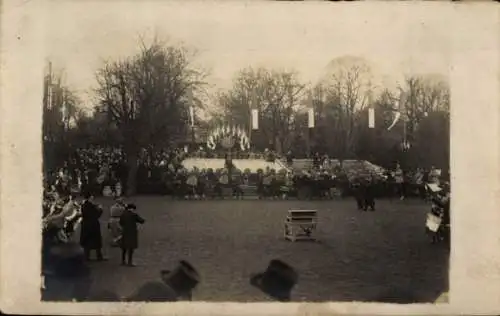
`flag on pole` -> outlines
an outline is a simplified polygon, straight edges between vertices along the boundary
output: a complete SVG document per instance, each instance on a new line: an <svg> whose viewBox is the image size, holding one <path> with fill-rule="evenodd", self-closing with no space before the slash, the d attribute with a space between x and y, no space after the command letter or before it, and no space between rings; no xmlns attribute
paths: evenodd
<svg viewBox="0 0 500 316"><path fill-rule="evenodd" d="M401 113L399 112L395 112L394 119L392 123L388 128L388 130L391 130L396 124L399 120L401 116Z"/></svg>
<svg viewBox="0 0 500 316"><path fill-rule="evenodd" d="M315 124L314 110L313 108L309 108L308 111L308 128L314 128Z"/></svg>
<svg viewBox="0 0 500 316"><path fill-rule="evenodd" d="M67 92L63 89L61 93L62 105L61 109L62 117L62 123L66 125L68 118L68 111L66 101L66 96L65 92Z"/></svg>
<svg viewBox="0 0 500 316"><path fill-rule="evenodd" d="M52 101L53 95L52 85L49 82L47 92L47 108L50 109L52 108L52 104L53 100Z"/></svg>
<svg viewBox="0 0 500 316"><path fill-rule="evenodd" d="M194 108L192 105L189 107L190 121L190 126L193 127L194 127Z"/></svg>
<svg viewBox="0 0 500 316"><path fill-rule="evenodd" d="M307 103L308 109L308 128L314 128L315 124L314 110L313 105L312 92L310 91L309 90Z"/></svg>
<svg viewBox="0 0 500 316"><path fill-rule="evenodd" d="M258 109L253 109L251 110L252 116L252 129L254 130L258 130L259 128L259 119L258 114L259 116Z"/></svg>
<svg viewBox="0 0 500 316"><path fill-rule="evenodd" d="M189 109L189 116L190 126L193 127L194 127L194 103L193 92L190 88L187 92L187 98Z"/></svg>
<svg viewBox="0 0 500 316"><path fill-rule="evenodd" d="M392 123L388 128L388 130L391 130L397 123L400 120L401 116L401 110L402 112L401 105L401 101L403 97L403 92L401 92L399 100L397 102L397 109L398 110L394 111L394 118Z"/></svg>
<svg viewBox="0 0 500 316"><path fill-rule="evenodd" d="M253 130L258 130L259 128L259 113L258 109L259 109L256 90L255 87L252 91L251 110L251 125Z"/></svg>
<svg viewBox="0 0 500 316"><path fill-rule="evenodd" d="M369 108L368 111L368 124L369 128L374 128L375 126L375 113L374 108Z"/></svg>

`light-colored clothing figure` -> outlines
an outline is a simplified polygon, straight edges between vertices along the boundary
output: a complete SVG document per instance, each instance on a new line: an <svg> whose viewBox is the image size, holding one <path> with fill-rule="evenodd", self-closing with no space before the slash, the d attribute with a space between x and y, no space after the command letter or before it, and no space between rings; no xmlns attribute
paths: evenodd
<svg viewBox="0 0 500 316"><path fill-rule="evenodd" d="M395 182L399 184L402 184L404 182L403 173L402 169L398 167L395 171L394 174Z"/></svg>
<svg viewBox="0 0 500 316"><path fill-rule="evenodd" d="M439 178L441 173L440 170L436 169L433 167L432 167L429 173L429 182L432 183L439 185L440 183Z"/></svg>
<svg viewBox="0 0 500 316"><path fill-rule="evenodd" d="M418 170L417 171L415 175L415 183L418 185L422 185L423 183L423 176L424 176L421 170L420 169Z"/></svg>
<svg viewBox="0 0 500 316"><path fill-rule="evenodd" d="M110 218L108 223L108 227L110 231L111 241L112 246L117 246L122 233L122 229L120 225L120 218L123 213L125 210L125 206L122 201L117 201L117 203L113 204L110 209Z"/></svg>

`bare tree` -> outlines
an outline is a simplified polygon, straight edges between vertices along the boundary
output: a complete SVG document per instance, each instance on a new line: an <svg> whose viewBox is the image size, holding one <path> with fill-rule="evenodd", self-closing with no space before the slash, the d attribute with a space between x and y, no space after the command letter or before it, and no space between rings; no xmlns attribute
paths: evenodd
<svg viewBox="0 0 500 316"><path fill-rule="evenodd" d="M225 119L230 123L236 124L250 128L250 123L251 109L254 108L258 109L260 114L259 133L273 146L276 151L281 152L290 146L293 137L292 132L294 128L294 120L300 101L304 89L304 85L300 83L295 72L270 70L262 68L256 69L249 68L241 71L234 81L232 89L225 93L220 94L218 100L219 106L224 114Z"/></svg>
<svg viewBox="0 0 500 316"><path fill-rule="evenodd" d="M438 76L426 75L421 75L419 76L408 76L405 81L404 85L401 89L404 95L403 104L403 113L407 119L407 126L409 135L412 136L415 132L422 119L433 112L440 111L449 112L449 86L446 80Z"/></svg>
<svg viewBox="0 0 500 316"><path fill-rule="evenodd" d="M138 156L142 148L154 148L179 138L186 133L188 124L189 106L199 104L199 102L194 102L190 96L203 89L205 74L192 66L190 52L185 48L172 45L166 45L156 40L150 46L142 43L141 52L135 56L105 64L97 73L98 88L96 92L97 99L102 110L106 112L111 122L115 124L124 140L123 146L127 155L129 173L127 186L129 194L135 194Z"/></svg>
<svg viewBox="0 0 500 316"><path fill-rule="evenodd" d="M338 147L342 148L342 154L346 156L350 156L354 154L356 150L356 132L359 113L363 111L368 104L368 94L371 90L371 70L365 61L361 59L349 57L343 57L332 61L328 67L329 73L318 86L321 91L321 102L326 109L327 116L336 129L335 133L338 137L336 139Z"/></svg>

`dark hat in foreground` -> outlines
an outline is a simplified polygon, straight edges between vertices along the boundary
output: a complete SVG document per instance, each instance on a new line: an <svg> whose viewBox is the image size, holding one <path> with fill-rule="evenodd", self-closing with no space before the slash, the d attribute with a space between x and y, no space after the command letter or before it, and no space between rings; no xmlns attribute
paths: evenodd
<svg viewBox="0 0 500 316"><path fill-rule="evenodd" d="M126 209L129 210L136 210L137 208L135 204L127 204Z"/></svg>
<svg viewBox="0 0 500 316"><path fill-rule="evenodd" d="M183 260L178 263L180 264L172 271L168 270L164 270L160 271L163 282L171 288L180 296L191 298L191 292L197 285L200 281L200 277L198 272L196 270L191 264Z"/></svg>
<svg viewBox="0 0 500 316"><path fill-rule="evenodd" d="M289 301L291 296L291 292L293 288L298 281L298 274L291 266L279 260L271 260L267 269L265 272L254 275L250 278L250 283L274 299L281 301Z"/></svg>

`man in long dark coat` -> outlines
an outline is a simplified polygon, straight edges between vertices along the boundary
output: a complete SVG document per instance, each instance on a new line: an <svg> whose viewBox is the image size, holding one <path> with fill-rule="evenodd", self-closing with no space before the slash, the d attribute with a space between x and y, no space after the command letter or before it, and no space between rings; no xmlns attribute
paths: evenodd
<svg viewBox="0 0 500 316"><path fill-rule="evenodd" d="M105 259L102 254L102 238L100 224L99 219L102 214L103 210L93 203L94 196L90 193L85 193L84 199L85 200L82 206L82 216L81 227L80 244L84 250L85 254L85 257L88 261L90 258L90 251L95 249L98 261L104 261Z"/></svg>
<svg viewBox="0 0 500 316"><path fill-rule="evenodd" d="M133 211L137 207L133 204L128 204L125 211L123 213L120 218L120 224L122 228L122 237L120 245L122 249L122 265L134 266L133 261L133 255L134 251L138 246L138 229L137 225L138 223L142 224L146 221L143 218Z"/></svg>

